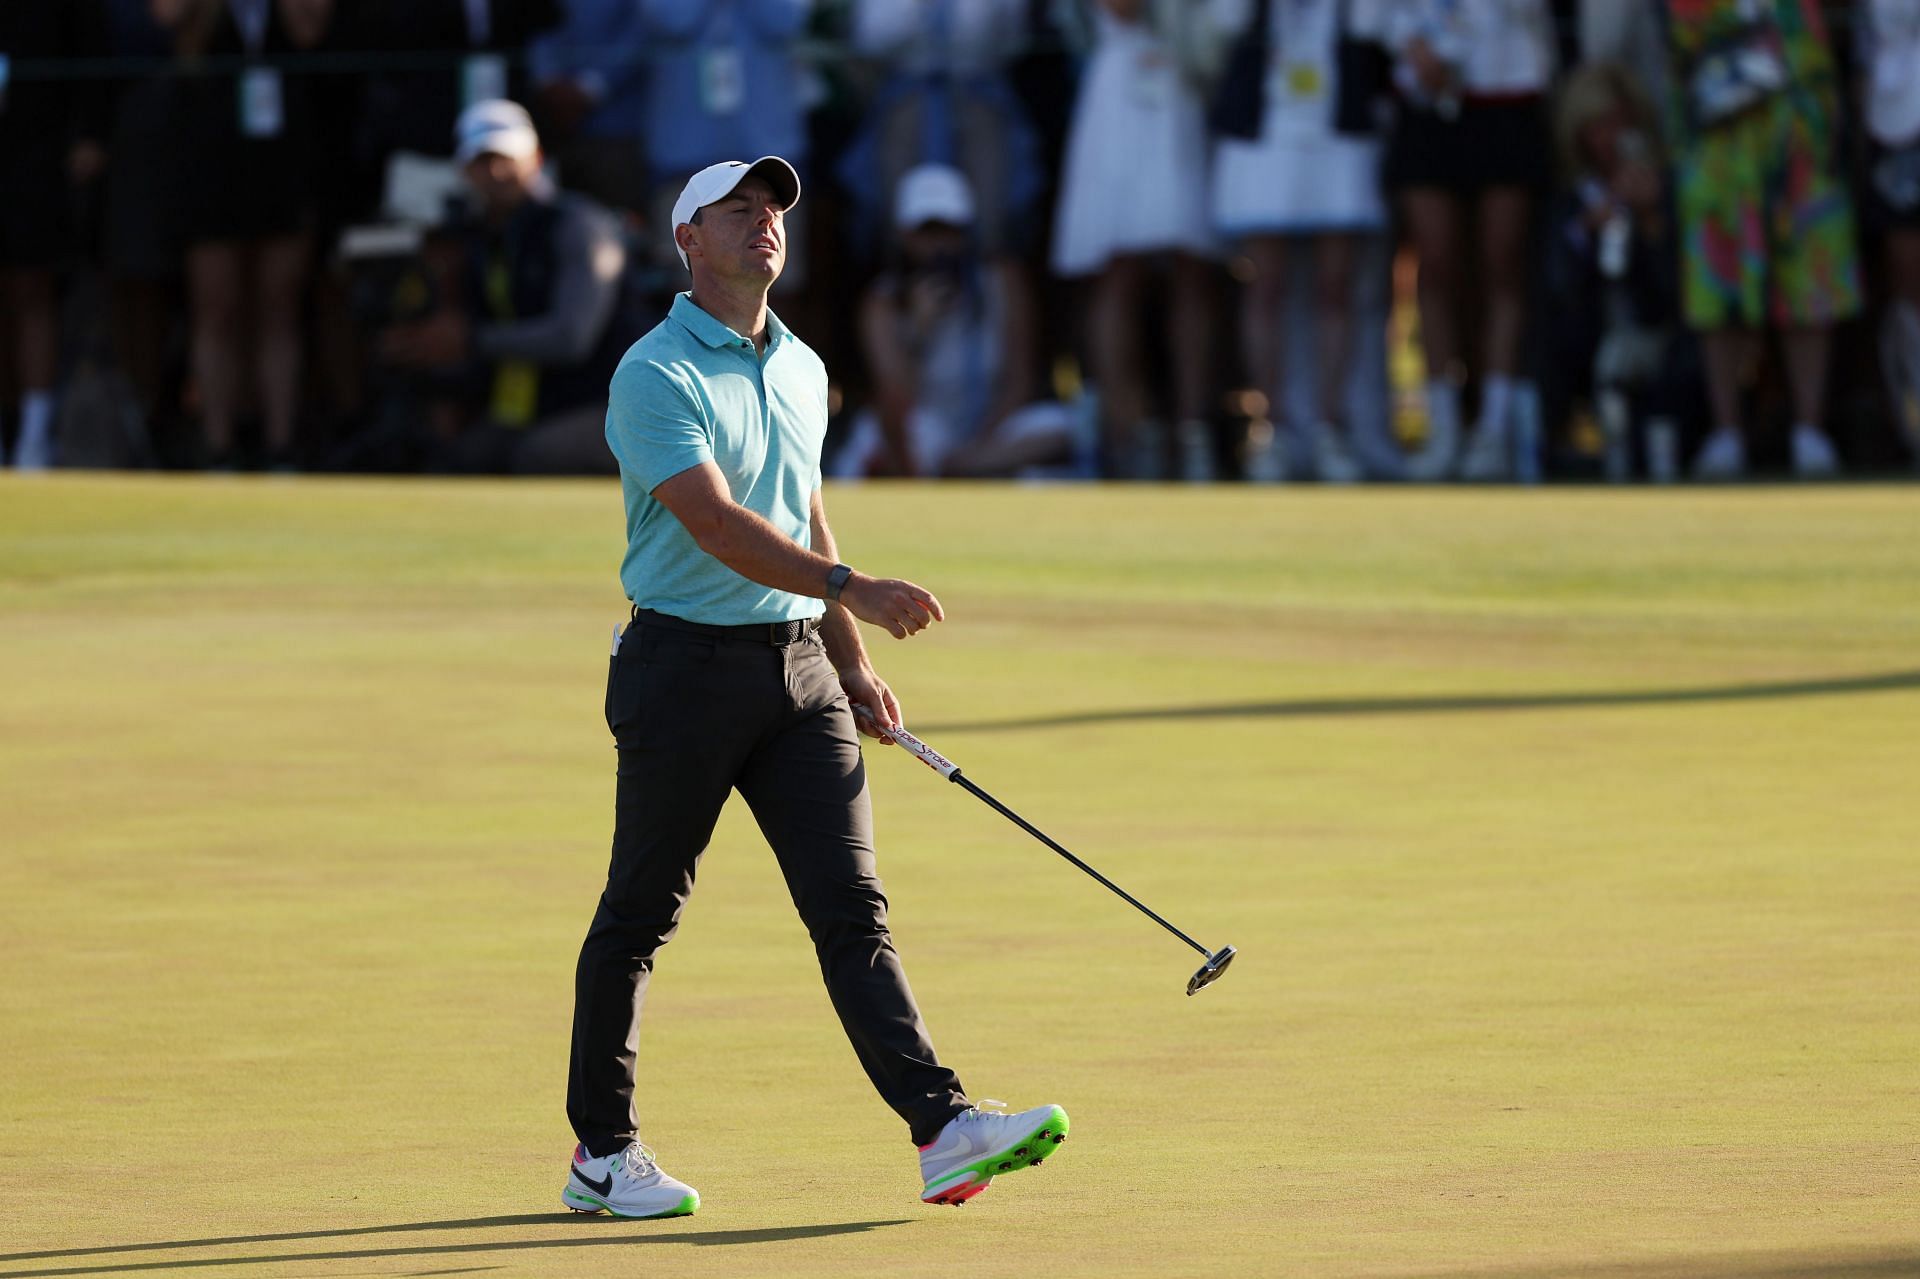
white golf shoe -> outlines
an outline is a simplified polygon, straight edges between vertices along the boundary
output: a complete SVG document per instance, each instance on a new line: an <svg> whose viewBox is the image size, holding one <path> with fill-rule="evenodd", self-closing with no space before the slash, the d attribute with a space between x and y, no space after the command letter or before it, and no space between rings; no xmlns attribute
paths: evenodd
<svg viewBox="0 0 1920 1279"><path fill-rule="evenodd" d="M699 1208L699 1195L693 1188L661 1171L650 1150L636 1142L613 1155L591 1159L583 1146L576 1146L562 1198L566 1207L582 1213L608 1212L617 1217L643 1219L691 1215Z"/></svg>
<svg viewBox="0 0 1920 1279"><path fill-rule="evenodd" d="M922 1202L959 1206L988 1187L995 1175L1038 1165L1068 1138L1068 1114L1058 1105L1047 1105L1012 1114L973 1107L950 1120L932 1143L920 1149L920 1159L923 1182ZM1005 1104L988 1099L982 1105L1001 1108Z"/></svg>

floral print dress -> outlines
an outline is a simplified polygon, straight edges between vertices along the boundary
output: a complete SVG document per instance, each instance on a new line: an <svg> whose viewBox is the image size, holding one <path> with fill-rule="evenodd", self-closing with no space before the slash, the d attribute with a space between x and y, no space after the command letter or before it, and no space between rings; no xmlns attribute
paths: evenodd
<svg viewBox="0 0 1920 1279"><path fill-rule="evenodd" d="M1686 320L1697 329L1768 325L1820 327L1858 313L1862 294L1851 202L1838 170L1839 102L1834 61L1817 0L1663 0L1670 52L1674 63L1672 107L1678 213L1683 235L1683 303ZM1784 68L1785 85L1729 117L1704 120L1689 89L1704 60L1758 31Z"/></svg>

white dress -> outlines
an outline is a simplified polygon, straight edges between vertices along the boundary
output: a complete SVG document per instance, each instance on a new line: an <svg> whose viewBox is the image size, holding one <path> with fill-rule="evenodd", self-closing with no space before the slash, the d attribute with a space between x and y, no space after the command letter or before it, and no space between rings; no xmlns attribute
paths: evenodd
<svg viewBox="0 0 1920 1279"><path fill-rule="evenodd" d="M1257 139L1221 139L1216 150L1213 189L1213 223L1221 234L1235 238L1258 234L1371 231L1385 226L1387 210L1381 187L1381 145L1376 138L1341 134L1334 127L1340 0L1277 0L1272 6L1271 60L1266 79L1261 134Z"/></svg>
<svg viewBox="0 0 1920 1279"><path fill-rule="evenodd" d="M1097 44L1087 67L1077 100L1067 143L1056 217L1052 266L1057 275L1076 276L1098 272L1115 256L1173 250L1204 255L1213 248L1207 217L1207 136L1202 102L1162 42L1142 24L1125 23L1101 9Z"/></svg>

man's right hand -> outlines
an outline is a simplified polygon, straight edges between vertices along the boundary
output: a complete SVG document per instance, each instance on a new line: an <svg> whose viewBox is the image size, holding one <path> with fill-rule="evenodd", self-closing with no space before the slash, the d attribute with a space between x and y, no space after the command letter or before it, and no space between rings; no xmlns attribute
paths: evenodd
<svg viewBox="0 0 1920 1279"><path fill-rule="evenodd" d="M838 602L857 618L887 630L896 638L907 638L937 621L944 621L944 612L937 598L929 591L911 582L899 579L872 579L856 572L843 586Z"/></svg>

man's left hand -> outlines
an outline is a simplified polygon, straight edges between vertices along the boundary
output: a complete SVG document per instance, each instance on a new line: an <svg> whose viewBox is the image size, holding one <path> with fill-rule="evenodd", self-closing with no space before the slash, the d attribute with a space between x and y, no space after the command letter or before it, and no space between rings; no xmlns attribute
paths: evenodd
<svg viewBox="0 0 1920 1279"><path fill-rule="evenodd" d="M902 722L900 705L888 686L869 666L841 673L840 683L855 711L855 722L861 732L886 745L893 745L893 738L884 731L886 727L899 726ZM870 714L863 716L858 712L862 707Z"/></svg>

